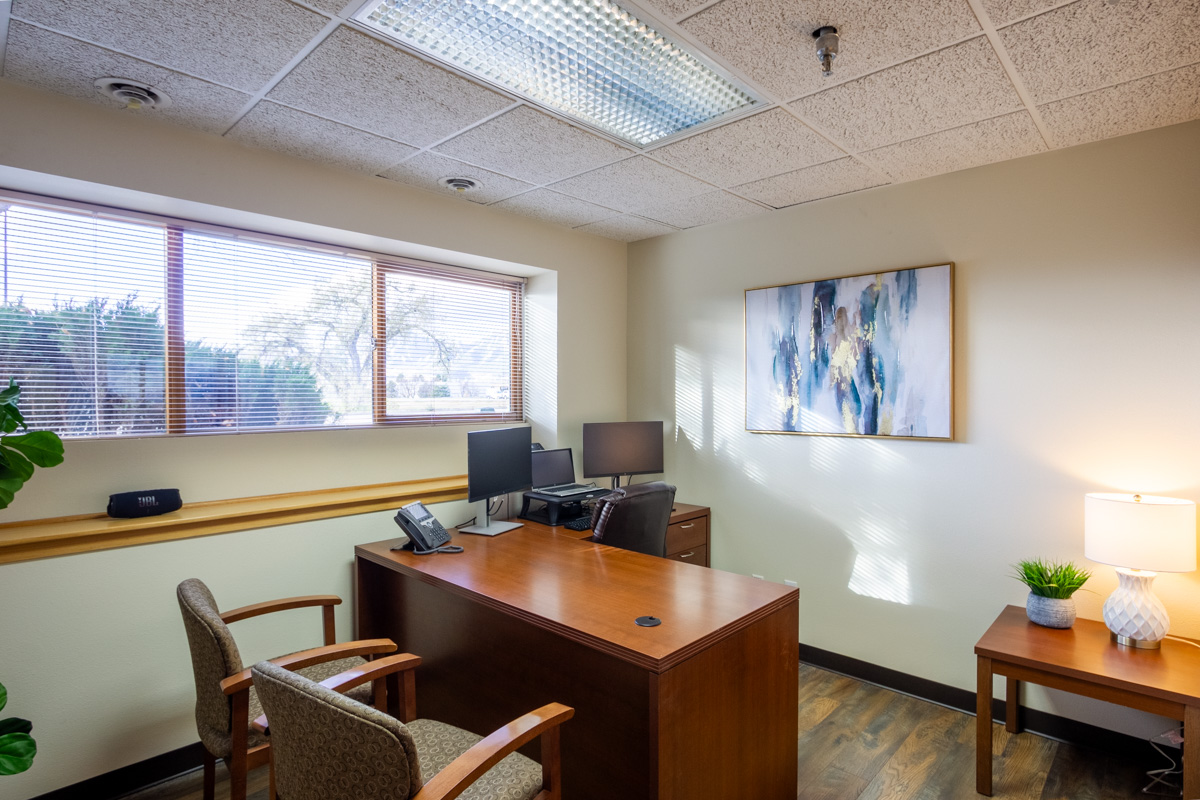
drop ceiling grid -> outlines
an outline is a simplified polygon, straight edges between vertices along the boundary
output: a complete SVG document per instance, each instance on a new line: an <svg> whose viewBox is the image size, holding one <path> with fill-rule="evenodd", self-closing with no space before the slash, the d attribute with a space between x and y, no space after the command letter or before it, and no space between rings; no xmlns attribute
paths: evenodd
<svg viewBox="0 0 1200 800"><path fill-rule="evenodd" d="M325 16L284 0L209 0L199 3L164 3L157 0L13 0L12 16L23 21L35 21L44 26L109 49L119 49L136 58L157 62L166 68L251 93L280 70L328 21ZM174 13L186 6L186 15Z"/></svg>
<svg viewBox="0 0 1200 800"><path fill-rule="evenodd" d="M1000 62L1008 78L1029 114L1043 141L1049 149L1055 149L1055 143L1024 80L1017 69L989 15L979 0L968 0L970 5L986 35L988 41Z"/></svg>
<svg viewBox="0 0 1200 800"><path fill-rule="evenodd" d="M108 76L127 77L131 71L140 76L140 80L157 88L175 101L173 105L155 112L166 120L218 135L225 123L245 102L245 93L156 65L18 20L10 23L5 78L74 98L84 102L118 108L120 104L100 94L93 84L97 78Z"/></svg>
<svg viewBox="0 0 1200 800"><path fill-rule="evenodd" d="M408 49L349 19L362 3L336 0L212 0L200 14L209 25L214 14L262 20L262 9L281 10L294 51L281 50L279 36L271 37L270 57L289 59L252 91L238 87L250 81L194 54L178 56L161 42L151 45L148 59L127 41L91 41L113 37L113 21L67 21L68 32L20 16L22 9L43 9L51 21L63 18L62 7L85 6L84 0L14 0L10 33L24 24L85 48L87 63L138 63L184 98L206 96L208 105L199 117L174 115L173 121L212 131L211 114L224 113L231 139L254 139L276 150L366 171L395 156L399 159L375 173L391 179L404 172L421 188L442 165L464 164L464 172L481 171L497 185L474 201L520 213L522 195L530 216L558 197L571 197L578 216L560 224L629 236L634 232L699 225L719 207L733 213L772 208L782 195L764 199L764 185L774 181L799 195L819 188L836 196L838 186L885 183L972 166L1021 155L1031 147L1022 118L1040 130L1043 145L1054 150L1051 129L1064 137L1060 146L1107 137L1200 117L1200 99L1193 84L1198 73L1186 69L1200 62L1200 0L1123 0L1115 7L1104 0L952 0L819 0L644 0L651 16L668 20L663 29L757 93L763 102L744 112L636 151L604 134ZM934 8L952 15L960 27L964 8L980 29L888 63L850 72L854 24L843 33L842 61L836 62L834 84L819 86L819 68L807 36L799 37L798 74L812 87L786 103L721 51L729 45L708 46L694 23L751 2L755 11L792 5L796 1L814 13L889 11L913 16L912 7ZM443 75L440 82L477 89L476 99L496 97L468 114L450 117L436 140L407 141L342 115L287 101L278 87L303 71L306 62L341 31L360 34ZM916 127L893 142L861 141L826 120L805 112L800 101L844 94L848 85L895 70L984 37L1019 99L1019 112L991 108L983 118L969 122L947 117L950 126L927 133ZM582 162L533 182L447 145L523 108L569 127L578 142L597 141L622 150L615 159L601 164ZM775 173L758 178L765 167L739 175L721 174L676 154L704 150L717 141L731 154L740 146L739 133L783 114L795 119L829 150L805 167L784 158ZM586 175L622 166L623 171L658 173L649 164L671 171L683 194L663 194L625 178L624 191L586 197L556 194L565 187L589 185ZM0 75L16 52L2 35L10 4L0 0ZM1079 69L1079 42L1103 41L1104 53L1086 55L1092 66ZM159 4L155 0L102 0L101 5L125 10ZM1172 45L1163 53L1139 55L1154 38ZM1121 25L1133 18L1142 24L1142 32L1128 36ZM295 30L315 25L316 33L301 44ZM237 41L247 33L221 29L223 40ZM522 156L535 162L545 154L531 147ZM237 110L218 111L232 97L240 98ZM362 62L349 60L339 70L363 70ZM345 137L347 154L336 154L338 137ZM287 116L299 122L287 140ZM938 143L953 143L960 150L942 152ZM61 86L55 90L81 97L84 88L67 91ZM1090 28L1077 20L1107 21ZM200 44L195 52L210 52L212 43ZM264 60L238 53L261 67ZM719 147L704 157L719 160ZM602 213L610 215L600 220L581 221ZM1150 104L1144 94L1162 99Z"/></svg>

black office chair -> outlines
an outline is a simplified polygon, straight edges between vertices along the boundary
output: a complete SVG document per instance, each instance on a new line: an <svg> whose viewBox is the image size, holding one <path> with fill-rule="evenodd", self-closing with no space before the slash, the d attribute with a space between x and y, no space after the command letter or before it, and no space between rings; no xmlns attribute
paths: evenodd
<svg viewBox="0 0 1200 800"><path fill-rule="evenodd" d="M666 557L666 534L675 496L676 488L663 482L653 482L627 486L597 500L592 515L593 541L654 556Z"/></svg>

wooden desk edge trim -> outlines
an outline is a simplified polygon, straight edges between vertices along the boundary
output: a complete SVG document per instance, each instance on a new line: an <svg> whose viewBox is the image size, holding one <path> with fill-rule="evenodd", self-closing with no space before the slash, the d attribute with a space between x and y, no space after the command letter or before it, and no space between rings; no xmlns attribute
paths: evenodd
<svg viewBox="0 0 1200 800"><path fill-rule="evenodd" d="M798 590L794 590L762 605L745 615L696 640L666 657L658 659L618 645L596 636L532 613L470 590L455 583L412 568L407 565L357 546L355 550L356 557L364 559L379 566L394 570L406 576L481 604L585 646L610 655L649 671L660 674L686 661L712 644L733 633L742 630L798 601Z"/></svg>
<svg viewBox="0 0 1200 800"><path fill-rule="evenodd" d="M450 476L438 478L184 504L179 511L159 516L130 519L114 519L101 514L33 520L0 524L0 564L205 536L392 509L415 500L430 503L466 499L466 476Z"/></svg>

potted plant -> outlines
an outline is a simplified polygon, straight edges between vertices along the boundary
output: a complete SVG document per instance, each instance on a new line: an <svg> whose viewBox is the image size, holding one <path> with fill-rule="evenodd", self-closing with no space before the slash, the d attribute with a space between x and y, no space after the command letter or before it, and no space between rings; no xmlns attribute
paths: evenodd
<svg viewBox="0 0 1200 800"><path fill-rule="evenodd" d="M1069 562L1047 562L1039 559L1021 561L1014 565L1015 573L1013 577L1025 584L1030 590L1026 606L1028 618L1037 624L1053 628L1071 628L1076 617L1076 607L1072 596L1090 577L1090 573Z"/></svg>
<svg viewBox="0 0 1200 800"><path fill-rule="evenodd" d="M0 776L16 774L29 769L36 753L36 743L30 734L33 725L27 720L14 717L0 720ZM0 683L0 711L5 707L7 700L7 693L4 686Z"/></svg>

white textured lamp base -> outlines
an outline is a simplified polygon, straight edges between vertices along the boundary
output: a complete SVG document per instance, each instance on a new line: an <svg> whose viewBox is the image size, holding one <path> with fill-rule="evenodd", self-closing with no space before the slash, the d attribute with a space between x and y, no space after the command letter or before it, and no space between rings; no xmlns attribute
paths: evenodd
<svg viewBox="0 0 1200 800"><path fill-rule="evenodd" d="M1169 618L1164 606L1150 588L1157 572L1117 568L1119 587L1109 596L1103 607L1104 621L1119 644L1146 649L1158 649L1169 628Z"/></svg>

